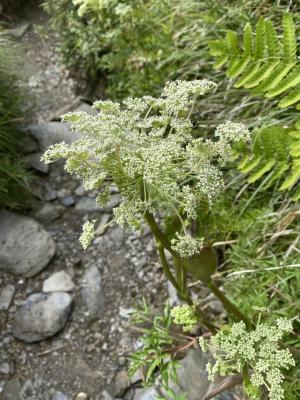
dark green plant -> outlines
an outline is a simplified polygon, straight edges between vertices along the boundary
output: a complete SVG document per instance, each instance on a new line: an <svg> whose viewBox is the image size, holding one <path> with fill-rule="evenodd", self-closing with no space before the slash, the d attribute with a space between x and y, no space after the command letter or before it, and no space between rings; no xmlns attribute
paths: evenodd
<svg viewBox="0 0 300 400"><path fill-rule="evenodd" d="M250 185L260 181L260 190L264 190L274 186L279 191L287 191L294 190L291 194L294 201L300 200L300 190L297 184L300 178L300 131L278 126L272 126L259 129L254 133L253 144L250 154L247 148L240 148L236 155L240 160L238 164L238 168L242 173L247 175L247 180Z"/></svg>
<svg viewBox="0 0 300 400"><path fill-rule="evenodd" d="M0 31L0 208L7 208L11 209L24 207L29 195L28 186L28 174L25 168L24 163L20 157L21 149L20 141L21 135L19 128L22 113L20 111L21 94L15 84L15 77L14 70L17 66L19 57L13 44L4 33Z"/></svg>

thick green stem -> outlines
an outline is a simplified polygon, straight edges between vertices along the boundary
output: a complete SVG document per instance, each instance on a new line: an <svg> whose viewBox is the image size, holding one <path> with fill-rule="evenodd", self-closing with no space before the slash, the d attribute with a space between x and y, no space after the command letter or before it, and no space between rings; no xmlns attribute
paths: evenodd
<svg viewBox="0 0 300 400"><path fill-rule="evenodd" d="M176 290L179 295L181 293L181 289L170 270L165 254L163 246L160 242L157 242L157 246L160 258L163 268L165 274L168 279L172 284Z"/></svg>
<svg viewBox="0 0 300 400"><path fill-rule="evenodd" d="M230 313L234 315L240 320L244 321L249 328L253 324L248 317L247 317L232 303L229 300L223 293L215 284L213 281L210 282L206 284L207 286L221 302L226 310Z"/></svg>
<svg viewBox="0 0 300 400"><path fill-rule="evenodd" d="M186 288L181 288L176 280L173 275L170 269L167 261L162 243L157 242L158 251L165 275L172 284L176 290L178 295L181 299L185 301L191 306L195 305L194 304ZM195 311L201 323L214 334L218 331L212 323L207 320L207 317L199 307L196 307Z"/></svg>
<svg viewBox="0 0 300 400"><path fill-rule="evenodd" d="M162 243L165 249L166 249L174 256L178 258L178 254L173 250L169 241L162 231L161 231L154 218L152 214L148 212L146 212L144 216L151 230L157 241Z"/></svg>

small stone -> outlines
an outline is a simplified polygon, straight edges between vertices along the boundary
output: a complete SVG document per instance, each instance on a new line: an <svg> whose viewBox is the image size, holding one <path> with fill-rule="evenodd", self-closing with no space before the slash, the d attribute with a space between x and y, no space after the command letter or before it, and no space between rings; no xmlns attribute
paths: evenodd
<svg viewBox="0 0 300 400"><path fill-rule="evenodd" d="M78 196L79 196L79 197L84 195L85 191L83 184L81 184L75 189L74 193Z"/></svg>
<svg viewBox="0 0 300 400"><path fill-rule="evenodd" d="M82 297L84 301L90 317L98 316L101 311L103 303L102 288L101 277L98 269L96 265L92 265L88 267L84 274L83 281L82 290L81 288Z"/></svg>
<svg viewBox="0 0 300 400"><path fill-rule="evenodd" d="M28 297L24 305L17 311L13 328L13 334L15 337L28 343L40 341L52 336L61 330L64 326L71 312L72 302L72 298L69 294L62 292L55 292L51 293L37 293Z"/></svg>
<svg viewBox="0 0 300 400"><path fill-rule="evenodd" d="M69 196L65 197L60 200L62 204L66 207L69 207L74 205L75 204L75 200L73 196Z"/></svg>
<svg viewBox="0 0 300 400"><path fill-rule="evenodd" d="M63 199L64 197L71 196L71 190L64 188L57 191L57 198L59 199Z"/></svg>
<svg viewBox="0 0 300 400"><path fill-rule="evenodd" d="M125 370L122 370L118 372L115 377L114 391L114 395L117 397L122 397L127 389L129 386L130 388L130 380Z"/></svg>
<svg viewBox="0 0 300 400"><path fill-rule="evenodd" d="M134 311L134 309L132 308L127 308L129 309L122 307L120 307L119 310L119 314L121 318L125 319L129 319L131 315Z"/></svg>
<svg viewBox="0 0 300 400"><path fill-rule="evenodd" d="M48 191L44 196L44 200L47 201L52 201L56 199L57 197L57 192L55 191Z"/></svg>
<svg viewBox="0 0 300 400"><path fill-rule="evenodd" d="M49 165L47 164L45 164L45 162L41 160L43 153L36 153L34 154L29 156L28 160L29 166L39 172L46 174L48 174L49 170Z"/></svg>
<svg viewBox="0 0 300 400"><path fill-rule="evenodd" d="M44 149L48 148L51 144L59 143L63 141L69 144L83 136L80 133L76 132L71 133L70 128L70 124L62 122L54 122L50 121L52 122L47 122L34 125L29 125L27 128L34 138L38 140L42 148Z"/></svg>
<svg viewBox="0 0 300 400"><path fill-rule="evenodd" d="M146 389L137 389L134 398L134 400L154 400L158 398L158 397L162 398L161 397L154 387L150 387Z"/></svg>
<svg viewBox="0 0 300 400"><path fill-rule="evenodd" d="M65 210L63 206L49 203L45 203L34 215L34 219L35 218L40 222L46 224L50 223L55 220L59 218Z"/></svg>
<svg viewBox="0 0 300 400"><path fill-rule="evenodd" d="M86 197L81 197L75 206L75 210L76 210L81 213L98 212L100 212L101 208L101 207L96 204L96 200L94 198Z"/></svg>
<svg viewBox="0 0 300 400"><path fill-rule="evenodd" d="M48 278L48 279L44 281L43 286L43 292L47 292L64 291L69 292L67 291L72 291L75 287L74 283L69 275L64 271L60 271L56 273L55 273Z"/></svg>
<svg viewBox="0 0 300 400"><path fill-rule="evenodd" d="M54 395L52 399L53 400L70 400L70 398L63 393L59 391L57 391Z"/></svg>
<svg viewBox="0 0 300 400"><path fill-rule="evenodd" d="M103 400L114 400L114 398L108 391L104 390L102 393L102 396Z"/></svg>
<svg viewBox="0 0 300 400"><path fill-rule="evenodd" d="M10 305L12 300L15 293L15 288L13 285L9 284L7 284L0 292L0 310L6 310L8 309Z"/></svg>
<svg viewBox="0 0 300 400"><path fill-rule="evenodd" d="M81 392L77 394L75 400L86 400L88 399L88 395L86 393L82 392Z"/></svg>
<svg viewBox="0 0 300 400"><path fill-rule="evenodd" d="M17 38L17 39L22 37L27 30L28 30L32 23L29 21L25 21L21 23L16 27L14 28L9 30L9 32L13 37Z"/></svg>
<svg viewBox="0 0 300 400"><path fill-rule="evenodd" d="M1 363L0 366L0 374L3 374L8 375L10 372L10 368L8 363Z"/></svg>
<svg viewBox="0 0 300 400"><path fill-rule="evenodd" d="M0 270L19 276L28 277L32 277L44 269L52 258L55 252L55 243L51 237L38 222L30 218L12 212L2 211L0 214Z"/></svg>

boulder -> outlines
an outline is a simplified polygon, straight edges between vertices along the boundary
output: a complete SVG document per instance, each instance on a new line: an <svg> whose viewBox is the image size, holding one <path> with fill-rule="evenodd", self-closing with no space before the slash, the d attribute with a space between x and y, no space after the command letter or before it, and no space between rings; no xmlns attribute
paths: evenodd
<svg viewBox="0 0 300 400"><path fill-rule="evenodd" d="M71 312L72 306L72 296L63 292L54 292L49 294L41 293L37 293L28 297L24 305L16 312L13 330L13 335L17 338L28 343L40 341L53 336L63 328Z"/></svg>
<svg viewBox="0 0 300 400"><path fill-rule="evenodd" d="M45 268L55 253L55 243L51 237L38 222L30 218L12 212L2 211L0 214L0 270L19 276L28 277L32 277Z"/></svg>

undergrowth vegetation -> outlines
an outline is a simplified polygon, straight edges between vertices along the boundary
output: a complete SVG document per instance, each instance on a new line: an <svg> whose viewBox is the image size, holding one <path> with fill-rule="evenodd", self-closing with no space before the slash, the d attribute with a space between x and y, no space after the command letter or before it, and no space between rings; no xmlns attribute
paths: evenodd
<svg viewBox="0 0 300 400"><path fill-rule="evenodd" d="M20 142L21 135L19 129L22 112L20 111L21 95L15 84L15 77L14 68L20 60L18 53L15 49L14 45L4 32L0 31L0 209L5 208L12 209L24 207L29 195L28 184L28 174L26 170L20 154L22 153Z"/></svg>
<svg viewBox="0 0 300 400"><path fill-rule="evenodd" d="M98 204L106 204L113 193L110 186L117 186L123 200L114 211L115 221L125 228L141 232L146 222L153 234L165 276L177 291L180 305L172 309L167 305L162 316L152 316L147 303L135 316L135 323L152 323L151 328L142 328L143 347L131 357L131 373L143 368L146 384L160 383L166 399L183 399L185 394L175 392L169 382L176 381L176 368L180 353L200 343L204 350L210 348L215 357L215 364L207 366L209 375L232 376L214 389L216 395L231 385L243 382L246 396L250 399L295 400L300 398L299 354L300 350L299 292L300 288L299 260L300 216L299 212L300 146L299 103L300 72L299 61L299 3L294 1L283 2L246 0L240 1L156 1L55 0L44 3L53 28L61 34L61 50L68 65L74 68L81 66L94 81L105 73L107 81L106 94L116 100L95 102L96 117L81 112L64 115L64 119L72 124L73 130L83 132L85 137L69 145L63 143L49 148L43 157L48 163L65 157L67 170L83 180L86 188L99 190ZM221 304L227 316L215 317L207 313L195 288L208 290ZM85 222L81 242L84 248L90 245L97 232L97 221Z"/></svg>

